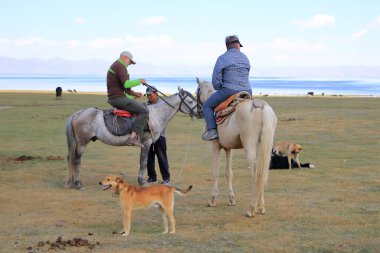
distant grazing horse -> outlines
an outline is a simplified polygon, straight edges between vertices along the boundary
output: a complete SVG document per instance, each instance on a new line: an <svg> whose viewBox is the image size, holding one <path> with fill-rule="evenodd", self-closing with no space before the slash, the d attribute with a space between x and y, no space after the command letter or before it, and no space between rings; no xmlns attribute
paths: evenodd
<svg viewBox="0 0 380 253"><path fill-rule="evenodd" d="M87 108L77 112L69 117L66 126L66 131L68 146L68 177L66 183L67 187L80 189L84 187L80 179L79 173L79 169L81 161L81 157L85 149L87 144L91 141L99 140L106 144L116 146L126 146L130 135L118 136L111 134L108 130L104 122L103 114L103 110L95 108ZM141 151L140 156L140 168L138 178L139 185L145 184L145 174L147 162L147 156L151 143L157 140L165 127L175 114L180 111L191 116L198 116L195 99L190 93L182 89L178 88L179 92L173 95L161 98L157 104L148 105L149 113L149 126L150 132L146 132L140 136L144 147Z"/></svg>
<svg viewBox="0 0 380 253"><path fill-rule="evenodd" d="M262 100L255 99L253 100L248 100L239 104L236 109L222 124L218 124L218 131L219 139L211 141L213 176L213 186L211 200L208 202L209 206L215 206L218 193L219 165L220 150L225 149L227 160L226 176L228 183L228 187L229 205L235 205L235 198L232 186L232 149L240 149L244 148L246 152L246 156L252 176L253 192L253 196L250 208L245 214L249 217L253 217L255 212L265 214L264 201L264 187L267 180L276 125L277 123L277 117L269 104ZM203 103L214 91L212 84L205 81L202 82L197 78L198 87L197 92L197 104L198 112L201 113Z"/></svg>
<svg viewBox="0 0 380 253"><path fill-rule="evenodd" d="M61 87L57 87L56 90L56 99L62 99L62 88Z"/></svg>

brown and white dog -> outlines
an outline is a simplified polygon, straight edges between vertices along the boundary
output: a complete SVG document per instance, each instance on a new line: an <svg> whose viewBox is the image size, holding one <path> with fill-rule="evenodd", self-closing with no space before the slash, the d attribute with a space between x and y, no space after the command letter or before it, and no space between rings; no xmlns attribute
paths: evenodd
<svg viewBox="0 0 380 253"><path fill-rule="evenodd" d="M276 155L285 156L288 158L289 170L292 168L291 163L291 159L293 158L296 162L299 168L301 168L300 162L299 159L299 155L303 148L301 145L295 143L291 143L284 141L278 141L280 142L275 143L273 149L273 150Z"/></svg>
<svg viewBox="0 0 380 253"><path fill-rule="evenodd" d="M179 189L172 186L158 184L145 187L130 185L124 182L122 177L113 175L109 176L106 176L104 180L98 183L102 186L103 191L111 188L114 190L113 195L119 196L121 206L123 213L123 224L124 230L120 233L124 236L128 236L130 229L132 211L157 205L162 216L165 229L163 233L169 233L167 216L169 218L171 225L170 233L175 233L175 219L173 215L174 203L174 192L183 195L190 191L192 189L192 185L185 189Z"/></svg>

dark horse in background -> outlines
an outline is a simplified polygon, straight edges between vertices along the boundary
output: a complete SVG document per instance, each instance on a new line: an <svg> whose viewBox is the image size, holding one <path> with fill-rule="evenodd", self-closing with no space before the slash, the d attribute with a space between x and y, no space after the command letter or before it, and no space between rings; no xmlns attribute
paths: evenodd
<svg viewBox="0 0 380 253"><path fill-rule="evenodd" d="M57 87L56 90L56 99L62 99L62 88L61 87Z"/></svg>

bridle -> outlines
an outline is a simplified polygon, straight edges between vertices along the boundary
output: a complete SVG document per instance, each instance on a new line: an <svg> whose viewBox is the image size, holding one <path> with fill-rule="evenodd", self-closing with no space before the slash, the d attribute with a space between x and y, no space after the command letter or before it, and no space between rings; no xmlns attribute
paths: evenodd
<svg viewBox="0 0 380 253"><path fill-rule="evenodd" d="M197 103L196 105L199 117L202 118L203 118L204 114L203 116L203 103L201 102L200 95L201 95L200 92L200 88L199 85L196 91Z"/></svg>
<svg viewBox="0 0 380 253"><path fill-rule="evenodd" d="M192 95L192 94L187 91L183 90L183 91L185 95L181 97L181 93L176 93L179 95L180 99L180 104L177 110L185 114L187 113L182 109L182 106L184 106L190 111L189 116L192 118L196 115L194 111L197 107L197 105L195 105L192 107L189 106L185 101L187 97L190 97L194 102L195 100L195 99ZM160 99L162 100L168 105L173 108L175 108L175 106L174 106L167 101L164 97L169 97L155 88L147 84L145 85L153 89L162 95L162 98L160 95Z"/></svg>
<svg viewBox="0 0 380 253"><path fill-rule="evenodd" d="M203 104L201 100L201 89L199 84L198 83L198 87L196 91L197 100L197 104L196 104L198 112L199 117L202 118L204 117L203 108ZM206 99L214 92L211 90L210 89L207 93L206 98L204 99Z"/></svg>

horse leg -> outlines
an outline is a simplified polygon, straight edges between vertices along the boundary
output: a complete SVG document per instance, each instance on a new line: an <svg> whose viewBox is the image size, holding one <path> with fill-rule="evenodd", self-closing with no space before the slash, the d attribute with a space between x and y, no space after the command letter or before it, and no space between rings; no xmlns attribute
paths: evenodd
<svg viewBox="0 0 380 253"><path fill-rule="evenodd" d="M73 126L72 121L72 116L68 122L66 126L66 131L68 147L68 158L67 156L68 164L68 175L67 179L66 186L70 188L81 189L83 188L83 184L80 179L79 173L79 169L81 162L81 157L84 151L86 146L90 140L85 141L77 140L76 136L81 136L78 134L74 134Z"/></svg>
<svg viewBox="0 0 380 253"><path fill-rule="evenodd" d="M219 144L218 146L217 141L213 141L211 145L212 155L213 158L212 163L212 173L213 183L212 194L211 198L208 202L208 206L213 207L216 205L216 198L218 194L218 189L219 169L219 165L220 149Z"/></svg>
<svg viewBox="0 0 380 253"><path fill-rule="evenodd" d="M68 164L68 174L66 184L67 187L72 188L78 189L83 188L83 184L80 180L79 175L79 168L81 161L81 156L84 150L85 146L86 145L83 146L79 143L77 141L75 133L74 135L73 125L72 123L73 117L70 117L67 123L66 128L66 132L68 148L68 154L67 158Z"/></svg>
<svg viewBox="0 0 380 253"><path fill-rule="evenodd" d="M236 205L236 203L232 185L233 174L232 167L232 150L230 149L225 149L227 161L226 172L226 176L228 185L228 189L229 205L232 206Z"/></svg>
<svg viewBox="0 0 380 253"><path fill-rule="evenodd" d="M250 205L250 209L246 212L246 216L249 217L254 217L255 211L258 210L258 202L260 197L260 193L256 188L257 182L258 184L258 179L256 173L256 154L255 150L250 149L246 149L246 155L249 166L251 170L252 177L253 191L253 197Z"/></svg>
<svg viewBox="0 0 380 253"><path fill-rule="evenodd" d="M87 145L78 145L72 158L69 158L69 167L72 167L69 170L67 183L66 184L69 188L82 189L84 188L82 181L80 179L80 174L79 170L81 163L81 158L86 146Z"/></svg>
<svg viewBox="0 0 380 253"><path fill-rule="evenodd" d="M264 192L263 190L260 194L259 202L258 206L258 210L257 213L260 214L264 215L265 213L265 207L264 196Z"/></svg>
<svg viewBox="0 0 380 253"><path fill-rule="evenodd" d="M146 145L142 150L141 148L140 157L140 166L139 170L138 181L139 185L143 185L147 183L147 182L145 179L146 170L147 166L147 160L149 148L150 144L148 147Z"/></svg>

